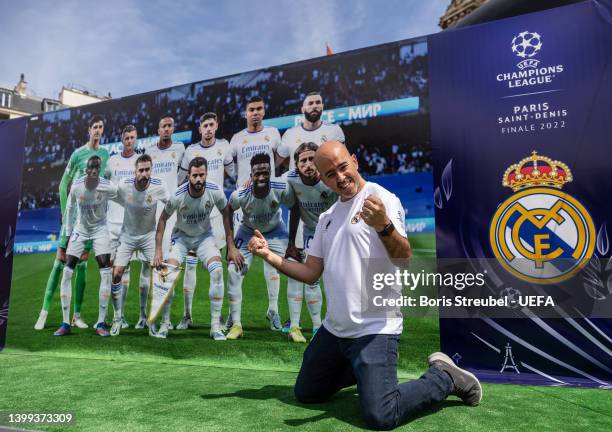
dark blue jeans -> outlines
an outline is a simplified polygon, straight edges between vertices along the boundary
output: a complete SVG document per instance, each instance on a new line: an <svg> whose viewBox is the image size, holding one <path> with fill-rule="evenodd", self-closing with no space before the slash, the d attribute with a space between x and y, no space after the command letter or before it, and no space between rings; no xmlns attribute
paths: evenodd
<svg viewBox="0 0 612 432"><path fill-rule="evenodd" d="M302 365L294 389L297 400L303 403L320 403L327 400L341 389L356 384L363 416L368 427L379 430L389 430L396 427L431 404L445 399L453 389L452 381L449 375L433 366L418 379L398 384L397 367L399 335L370 335L352 339L339 338L333 335L322 326L308 346L304 353Z"/></svg>

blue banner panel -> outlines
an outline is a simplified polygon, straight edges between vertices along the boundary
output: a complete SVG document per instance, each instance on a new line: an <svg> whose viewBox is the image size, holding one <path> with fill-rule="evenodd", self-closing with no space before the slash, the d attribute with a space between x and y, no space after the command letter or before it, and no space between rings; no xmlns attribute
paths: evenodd
<svg viewBox="0 0 612 432"><path fill-rule="evenodd" d="M430 94L437 252L438 258L463 258L489 275L488 290L519 295L527 289L553 292L570 284L596 307L612 300L612 253L608 232L612 219L612 187L610 145L612 110L612 29L609 10L599 2L591 1L434 35L429 38ZM576 307L555 307L553 312L559 319L541 319L528 307L516 308L513 319L441 319L441 346L459 365L472 369L483 379L498 382L609 387L612 383L612 319L596 319Z"/></svg>
<svg viewBox="0 0 612 432"><path fill-rule="evenodd" d="M350 122L372 118L401 114L417 113L419 110L419 97L409 97L398 99L371 103L327 110L322 113L322 120L328 123L343 122ZM298 125L303 122L303 114L266 119L263 121L266 126L275 127L280 130L284 130Z"/></svg>
<svg viewBox="0 0 612 432"><path fill-rule="evenodd" d="M24 147L26 127L26 119L23 118L0 123L0 136L2 136L2 158L0 158L0 202L4 203L0 216L0 301L0 350L4 347L8 317L9 295L11 283L13 259L13 246L15 238L17 212L19 200L24 156Z"/></svg>

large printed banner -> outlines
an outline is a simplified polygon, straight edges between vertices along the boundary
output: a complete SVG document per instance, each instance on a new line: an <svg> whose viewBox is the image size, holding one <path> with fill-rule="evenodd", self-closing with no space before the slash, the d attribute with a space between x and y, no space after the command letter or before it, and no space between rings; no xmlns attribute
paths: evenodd
<svg viewBox="0 0 612 432"><path fill-rule="evenodd" d="M4 346L8 317L9 299L13 261L13 248L16 230L16 212L19 201L24 153L24 145L26 129L26 118L10 121L0 122L0 130L2 153L0 160L0 201L2 205L2 211L0 211L0 351Z"/></svg>
<svg viewBox="0 0 612 432"><path fill-rule="evenodd" d="M612 228L612 189L610 139L612 132L612 14L599 2L588 2L435 35L429 38L430 96L438 259L465 259L477 271L486 272L489 291L513 298L531 290L556 300L563 294L579 296L591 305L589 311L567 303L554 307L555 319L539 317L533 305L515 305L510 319L480 316L468 319L441 318L441 347L460 365L476 370L480 377L493 381L610 387L612 383L612 260L609 232Z"/></svg>

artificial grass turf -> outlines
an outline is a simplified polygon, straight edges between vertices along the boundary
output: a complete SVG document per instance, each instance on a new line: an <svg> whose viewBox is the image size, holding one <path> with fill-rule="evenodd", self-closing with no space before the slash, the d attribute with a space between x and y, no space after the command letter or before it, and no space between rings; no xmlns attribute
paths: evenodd
<svg viewBox="0 0 612 432"><path fill-rule="evenodd" d="M56 338L50 336L60 323L59 290L56 294L45 330L38 332L33 329L41 304L46 280L53 258L52 254L15 257L6 349L0 356L0 410L25 411L74 411L77 420L74 430L251 430L257 427L267 430L350 430L363 428L354 388L346 390L327 405L305 406L297 404L293 398L292 389L305 345L288 344L285 335L269 330L265 315L267 299L261 261L256 260L244 282L243 320L245 339L237 341L215 342L209 339L208 274L200 268L194 306L195 329L171 332L167 340L151 339L145 331L126 329L119 337L102 339L95 336L92 329L76 329L70 337ZM511 430L531 429L552 430L612 430L612 402L608 393L600 390L543 388L485 384L485 398L481 407L469 408L450 400L430 410L436 415L423 415L404 426L402 430ZM407 318L400 346L399 379L415 378L424 371L428 354L439 349L437 320L433 318ZM91 325L97 314L97 296L99 277L94 260L89 263L88 286L83 307L83 316ZM133 270L126 317L133 325L137 316L137 268ZM432 236L411 237L414 248L427 255L433 248ZM183 301L180 288L174 300L172 318L176 326L182 315ZM287 318L286 285L283 278L279 300L281 316ZM301 317L309 339L310 320L305 306ZM48 426L35 426L40 430L61 430Z"/></svg>
<svg viewBox="0 0 612 432"><path fill-rule="evenodd" d="M267 430L339 431L360 430L364 428L354 387L342 391L327 404L315 405L301 405L294 400L292 386L297 373L288 371L254 370L168 362L57 358L41 355L8 352L2 355L3 410L16 411L74 412L75 424L69 429L83 431L115 430L130 431L240 431ZM490 431L494 430L513 431L529 430L548 431L609 431L612 424L609 401L601 390L550 387L544 388L507 385L484 385L485 398L479 407L467 407L453 398L437 405L397 430L404 431ZM66 429L52 426L36 426L38 430L53 431Z"/></svg>

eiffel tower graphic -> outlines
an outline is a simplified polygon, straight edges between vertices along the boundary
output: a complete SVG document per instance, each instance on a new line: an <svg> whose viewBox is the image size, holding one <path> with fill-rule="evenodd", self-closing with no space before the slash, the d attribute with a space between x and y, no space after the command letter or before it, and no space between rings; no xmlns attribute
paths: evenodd
<svg viewBox="0 0 612 432"><path fill-rule="evenodd" d="M508 341L505 347L505 355L503 364L500 373L502 373L507 369L513 369L517 374L521 374L520 373L514 359L511 346L509 342Z"/></svg>

